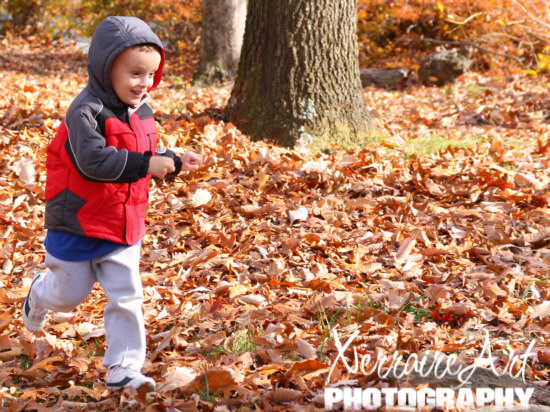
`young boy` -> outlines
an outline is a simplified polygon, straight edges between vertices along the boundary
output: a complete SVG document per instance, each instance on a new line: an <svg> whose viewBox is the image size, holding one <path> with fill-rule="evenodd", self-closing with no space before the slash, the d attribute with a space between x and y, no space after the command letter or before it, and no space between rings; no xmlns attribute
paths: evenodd
<svg viewBox="0 0 550 412"><path fill-rule="evenodd" d="M36 273L22 308L24 325L32 332L41 332L51 311L70 312L88 296L96 282L100 283L108 298L104 314L107 348L103 363L108 368L107 385L111 388L147 386L148 390L154 390L156 382L140 373L146 354L145 330L142 310L143 294L139 271L140 241L145 232L145 213L148 197L148 185L151 175L160 178L183 171L197 170L201 163L201 156L192 152L185 153L181 158L168 150L156 150L157 137L153 111L147 103L148 93L160 83L164 59L162 43L146 23L134 17L108 17L96 28L88 53L88 85L72 103L54 139L47 148L46 214L45 226L48 230L45 242L47 271Z"/></svg>

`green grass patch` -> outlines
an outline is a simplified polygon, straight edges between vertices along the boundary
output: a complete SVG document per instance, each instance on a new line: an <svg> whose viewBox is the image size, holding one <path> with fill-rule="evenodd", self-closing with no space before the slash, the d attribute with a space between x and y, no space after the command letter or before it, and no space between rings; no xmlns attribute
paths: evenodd
<svg viewBox="0 0 550 412"><path fill-rule="evenodd" d="M251 342L250 334L248 330L243 330L245 329L234 332L232 341L228 344L215 346L217 347L204 353L205 356L212 359L218 358L220 356L226 354L233 354L239 356L244 353L253 351L259 346Z"/></svg>
<svg viewBox="0 0 550 412"><path fill-rule="evenodd" d="M370 147L372 146L377 147L381 145L385 138L384 135L381 134L377 132L372 132L374 133L370 134L363 139L361 143L363 147Z"/></svg>
<svg viewBox="0 0 550 412"><path fill-rule="evenodd" d="M230 352L238 356L246 352L252 352L259 346L253 343L252 343L250 338L250 334L248 330L242 330L234 333L234 337L231 345Z"/></svg>
<svg viewBox="0 0 550 412"><path fill-rule="evenodd" d="M471 98L479 96L483 94L488 90L494 90L494 88L492 88L484 86L475 86L471 87L466 87L465 90L468 97Z"/></svg>
<svg viewBox="0 0 550 412"><path fill-rule="evenodd" d="M440 136L430 135L407 140L402 150L407 157L427 157L442 150L450 148L465 148L474 146L488 140L484 137L451 138L444 136Z"/></svg>
<svg viewBox="0 0 550 412"><path fill-rule="evenodd" d="M20 355L15 358L20 360L20 366L22 370L26 370L32 367L33 362L32 361L27 355Z"/></svg>
<svg viewBox="0 0 550 412"><path fill-rule="evenodd" d="M432 316L432 311L428 309L417 307L410 304L408 304L401 310L404 312L409 313L414 315L414 321L417 322L426 321L431 322L433 321Z"/></svg>
<svg viewBox="0 0 550 412"><path fill-rule="evenodd" d="M341 308L336 311L330 319L328 317L323 307L319 304L318 311L318 327L320 332L324 332L323 335L319 352L321 362L324 362L326 356L324 352L325 345L328 340L333 339L330 335L331 331L340 315L345 310Z"/></svg>
<svg viewBox="0 0 550 412"><path fill-rule="evenodd" d="M204 356L211 359L215 359L222 355L230 353L230 351L220 345L219 345L214 348L214 349L204 352Z"/></svg>
<svg viewBox="0 0 550 412"><path fill-rule="evenodd" d="M202 401L208 402L212 402L215 401L217 396L218 396L218 392L212 393L210 390L209 384L208 377L207 373L204 374L205 379L204 390L198 389L197 390L200 396Z"/></svg>

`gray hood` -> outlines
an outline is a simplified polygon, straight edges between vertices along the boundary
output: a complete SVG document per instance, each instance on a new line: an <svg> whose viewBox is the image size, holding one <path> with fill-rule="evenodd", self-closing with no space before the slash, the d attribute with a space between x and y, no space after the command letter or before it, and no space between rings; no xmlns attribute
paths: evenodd
<svg viewBox="0 0 550 412"><path fill-rule="evenodd" d="M155 75L153 85L148 91L152 90L160 83L164 61L163 45L157 36L146 23L135 17L110 16L106 18L96 29L91 42L88 54L88 67L89 78L87 87L91 94L97 97L108 107L112 109L121 109L127 106L118 98L110 82L110 68L116 56L129 47L144 43L153 43L161 48L161 62Z"/></svg>

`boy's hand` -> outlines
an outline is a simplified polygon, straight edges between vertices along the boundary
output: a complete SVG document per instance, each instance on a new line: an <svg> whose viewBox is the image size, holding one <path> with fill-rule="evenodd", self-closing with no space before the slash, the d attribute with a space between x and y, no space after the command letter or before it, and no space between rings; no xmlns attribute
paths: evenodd
<svg viewBox="0 0 550 412"><path fill-rule="evenodd" d="M198 169L202 163L202 155L192 152L186 152L185 154L181 156L182 166L181 170L184 171L193 171Z"/></svg>
<svg viewBox="0 0 550 412"><path fill-rule="evenodd" d="M175 172L175 166L173 158L162 156L154 156L150 158L148 173L160 179L164 178L167 174Z"/></svg>

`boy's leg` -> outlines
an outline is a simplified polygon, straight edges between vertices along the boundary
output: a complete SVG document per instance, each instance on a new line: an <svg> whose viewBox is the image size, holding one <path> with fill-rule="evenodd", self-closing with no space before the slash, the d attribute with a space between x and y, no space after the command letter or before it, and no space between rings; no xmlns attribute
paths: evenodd
<svg viewBox="0 0 550 412"><path fill-rule="evenodd" d="M65 261L58 259L47 253L45 263L47 268L49 269L45 275L34 282L30 291L30 298L34 305L41 308L53 311L62 312L70 312L84 300L90 293L96 280L91 261Z"/></svg>
<svg viewBox="0 0 550 412"><path fill-rule="evenodd" d="M145 360L146 346L144 322L142 309L143 297L143 290L139 271L140 251L140 245L135 246L123 247L94 260L97 264L97 278L106 293L108 301L104 313L107 347L103 363L107 367L119 366L139 372Z"/></svg>

